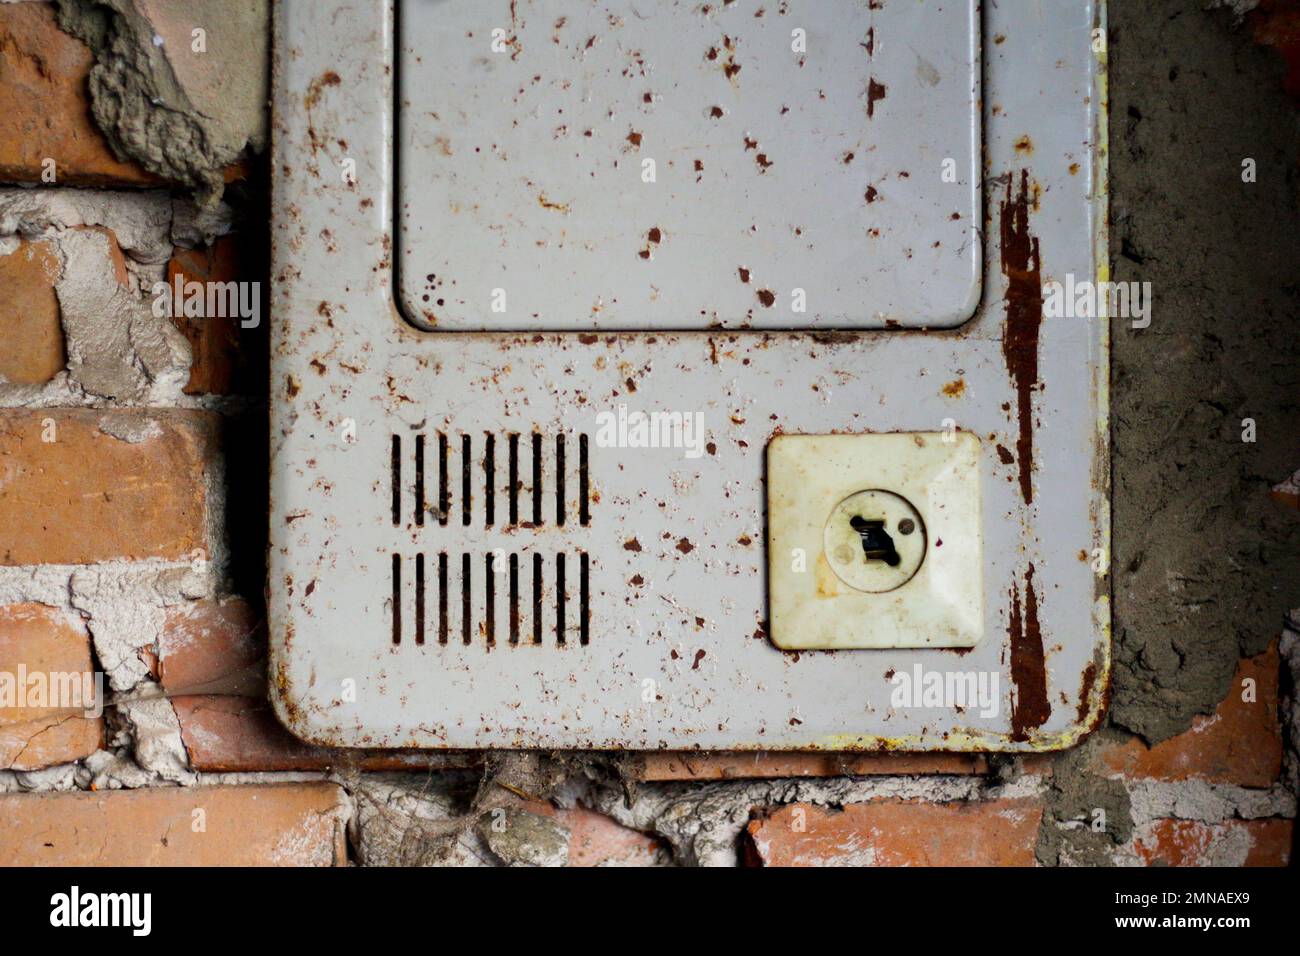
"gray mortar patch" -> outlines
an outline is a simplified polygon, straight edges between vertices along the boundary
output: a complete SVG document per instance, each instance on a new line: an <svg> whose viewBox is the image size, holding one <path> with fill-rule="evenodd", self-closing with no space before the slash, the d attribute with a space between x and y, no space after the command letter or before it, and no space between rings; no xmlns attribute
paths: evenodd
<svg viewBox="0 0 1300 956"><path fill-rule="evenodd" d="M269 6L265 0L216 5L195 0L186 0L160 5L139 0L58 0L59 27L89 45L96 61L89 78L93 115L119 159L134 159L150 172L195 188L198 199L206 205L220 198L224 189L224 170L248 147L261 152L269 137L265 106L269 81ZM204 51L195 51L192 30L203 30Z"/></svg>
<svg viewBox="0 0 1300 956"><path fill-rule="evenodd" d="M1051 785L1047 791L1043 819L1035 852L1040 865L1056 866L1066 861L1079 865L1109 865L1115 851L1133 836L1133 823L1129 792L1123 781L1099 776L1088 772L1097 751L1113 744L1115 739L1123 735L1109 731L1101 731L1092 735L1078 748L1062 755L1054 761Z"/></svg>
<svg viewBox="0 0 1300 956"><path fill-rule="evenodd" d="M1188 729L1195 714L1210 714L1226 694L1240 657L1257 655L1278 635L1284 613L1300 591L1300 521L1267 498L1269 487L1294 471L1300 408L1292 398L1300 347L1292 328L1300 303L1294 265L1300 258L1294 183L1289 177L1300 149L1294 106L1280 91L1281 62L1270 52L1253 46L1246 31L1230 31L1230 13L1206 14L1202 0L1111 4L1110 81L1113 280L1152 282L1155 302L1150 328L1138 331L1117 320L1112 329L1114 663L1111 720L1155 743ZM1240 171L1247 156L1258 163L1258 183L1243 184ZM1258 441L1241 441L1243 418L1257 421Z"/></svg>
<svg viewBox="0 0 1300 956"><path fill-rule="evenodd" d="M514 807L499 807L479 817L478 832L491 851L509 866L524 866L558 867L568 865L570 830L552 819Z"/></svg>

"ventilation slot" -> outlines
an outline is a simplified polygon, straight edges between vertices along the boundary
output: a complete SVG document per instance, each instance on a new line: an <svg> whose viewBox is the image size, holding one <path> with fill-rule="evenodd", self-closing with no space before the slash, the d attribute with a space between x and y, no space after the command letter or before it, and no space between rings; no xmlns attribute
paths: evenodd
<svg viewBox="0 0 1300 956"><path fill-rule="evenodd" d="M392 522L394 526L401 526L401 502L402 498L401 479L401 437L393 434L391 441L391 477L392 497L391 502Z"/></svg>
<svg viewBox="0 0 1300 956"><path fill-rule="evenodd" d="M450 511L449 459L448 437L444 434L439 434L439 497L438 502L439 524L445 526L448 522Z"/></svg>
<svg viewBox="0 0 1300 956"><path fill-rule="evenodd" d="M414 513L416 526L423 526L426 508L424 476L425 435L416 435L415 454L415 476L413 492L414 496Z"/></svg>
<svg viewBox="0 0 1300 956"><path fill-rule="evenodd" d="M415 594L415 640L417 645L423 645L425 641L425 556L422 552L416 555Z"/></svg>
<svg viewBox="0 0 1300 956"><path fill-rule="evenodd" d="M401 556L397 554L392 554L392 643L396 645L401 643L402 619L402 580Z"/></svg>
<svg viewBox="0 0 1300 956"><path fill-rule="evenodd" d="M549 436L533 433L437 434L436 514L438 525L446 527L458 511L460 526L495 527L504 516L509 527L563 526L573 521L586 528L590 523L589 436L577 434L577 455L564 432ZM391 439L391 522L396 528L404 525L408 501L415 527L424 527L433 477L426 478L426 447L431 443L425 434L416 434L409 446L395 433ZM497 452L504 445L504 455Z"/></svg>
<svg viewBox="0 0 1300 956"><path fill-rule="evenodd" d="M489 647L497 646L498 606L507 607L503 628L508 635L504 642L507 646L587 646L590 640L589 554L581 551L548 556L538 551L503 554L488 552L478 561L471 552L436 553L436 571L426 570L426 561L432 568L435 557L422 552L411 555L391 554L391 600L389 610L393 646L412 640L418 647L426 644L426 634L437 633L436 644L470 646L480 640Z"/></svg>
<svg viewBox="0 0 1300 956"><path fill-rule="evenodd" d="M438 625L439 643L443 645L448 644L449 625L448 602L448 565L446 553L440 553L438 563L439 568L438 577L438 596L439 618Z"/></svg>
<svg viewBox="0 0 1300 956"><path fill-rule="evenodd" d="M580 522L581 526L587 526L590 520L589 509L588 448L588 436L584 434L579 434L579 510Z"/></svg>

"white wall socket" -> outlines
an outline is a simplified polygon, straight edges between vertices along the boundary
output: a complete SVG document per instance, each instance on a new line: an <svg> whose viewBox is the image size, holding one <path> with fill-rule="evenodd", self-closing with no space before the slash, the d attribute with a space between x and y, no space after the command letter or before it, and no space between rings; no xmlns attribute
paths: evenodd
<svg viewBox="0 0 1300 956"><path fill-rule="evenodd" d="M784 650L935 647L973 647L983 634L980 502L980 440L968 432L841 435L781 435L768 448L769 613L771 641Z"/></svg>

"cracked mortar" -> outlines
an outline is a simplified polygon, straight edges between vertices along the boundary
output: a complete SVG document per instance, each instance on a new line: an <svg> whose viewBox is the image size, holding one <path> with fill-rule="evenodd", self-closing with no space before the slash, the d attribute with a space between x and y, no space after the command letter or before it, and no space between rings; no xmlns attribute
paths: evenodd
<svg viewBox="0 0 1300 956"><path fill-rule="evenodd" d="M156 651L169 608L189 600L215 596L222 584L210 566L175 565L153 562L118 562L90 567L64 566L0 567L0 605L33 602L79 614L89 629L96 668L105 674L108 689L112 692L104 716L119 739L110 742L111 760L87 760L84 777L101 787L109 786L108 779L118 779L118 786L133 787L146 782L194 783L176 714L151 675L141 650ZM140 699L121 702L118 694ZM0 791L7 789L0 778ZM128 758L134 748L134 763Z"/></svg>
<svg viewBox="0 0 1300 956"><path fill-rule="evenodd" d="M735 866L739 861L741 835L755 809L799 801L829 807L875 799L914 799L937 802L1032 796L1042 791L1042 781L1029 775L1007 782L967 776L834 778L815 780L773 780L709 784L625 784L620 777L626 761L610 754L493 754L481 778L467 774L405 775L363 775L345 784L354 790L359 811L350 836L363 865L493 865L499 861L517 865L558 865L564 827L525 808L528 801L549 800L561 808L588 807L629 828L663 837L672 848L674 861L683 865Z"/></svg>
<svg viewBox="0 0 1300 956"><path fill-rule="evenodd" d="M152 385L164 391L181 388L189 375L190 349L185 337L169 321L154 316L148 303L135 292L122 286L116 279L110 238L101 232L69 231L57 241L65 267L56 287L67 351L69 376L85 390L98 396L129 401L142 399Z"/></svg>
<svg viewBox="0 0 1300 956"><path fill-rule="evenodd" d="M168 318L153 314L152 285L164 279L174 244L188 247L229 231L232 213L224 203L205 211L156 191L133 194L94 190L0 188L0 254L13 254L24 240L47 240L60 267L54 283L69 366L44 385L21 385L0 381L0 407L49 407L75 405L136 404L200 407L215 402L183 395L192 356L188 341Z"/></svg>
<svg viewBox="0 0 1300 956"><path fill-rule="evenodd" d="M269 6L266 0L230 3L219 0L58 0L59 27L89 45L96 61L89 78L93 115L119 158L132 158L157 175L194 187L201 203L208 206L223 194L225 167L237 160L247 146L260 153L267 141Z"/></svg>
<svg viewBox="0 0 1300 956"><path fill-rule="evenodd" d="M1209 714L1226 694L1239 658L1260 653L1278 633L1283 615L1300 591L1300 522L1266 497L1270 486L1294 471L1300 411L1293 398L1299 345L1291 327L1300 305L1294 267L1300 256L1294 171L1300 145L1295 106L1280 93L1281 60L1229 26L1229 13L1205 13L1203 0L1129 0L1110 4L1112 256L1115 280L1152 283L1154 303L1150 328L1138 331L1118 320L1113 326L1113 529L1114 663L1111 720L1155 743L1186 730L1195 714ZM1242 161L1257 160L1258 182L1242 183ZM1243 418L1257 422L1258 441L1242 442ZM1239 15L1255 4L1237 1L1229 4Z"/></svg>

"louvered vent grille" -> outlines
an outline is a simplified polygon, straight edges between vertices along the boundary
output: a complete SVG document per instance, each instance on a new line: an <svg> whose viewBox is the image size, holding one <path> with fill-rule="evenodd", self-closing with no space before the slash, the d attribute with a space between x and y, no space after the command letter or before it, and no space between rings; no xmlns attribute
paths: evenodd
<svg viewBox="0 0 1300 956"><path fill-rule="evenodd" d="M574 524L590 526L588 435L496 434L420 434L391 436L391 516L393 527L423 529L436 542L429 549L391 554L391 639L393 644L440 645L585 646L590 640L590 559L587 551L547 548L539 532ZM539 535L531 547L502 547L468 550L463 529L527 530Z"/></svg>

